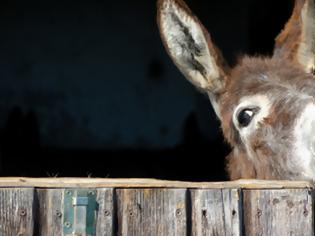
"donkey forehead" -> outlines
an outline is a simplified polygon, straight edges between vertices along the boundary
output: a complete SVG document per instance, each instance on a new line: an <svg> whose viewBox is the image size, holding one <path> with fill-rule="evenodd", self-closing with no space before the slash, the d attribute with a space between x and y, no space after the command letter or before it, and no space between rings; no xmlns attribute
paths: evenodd
<svg viewBox="0 0 315 236"><path fill-rule="evenodd" d="M288 93L300 95L304 94L308 96L315 96L315 78L312 74L304 72L301 68L289 62L272 59L248 58L244 58L232 71L226 85L226 93L230 96L237 96L234 101L248 95L253 95L258 93L265 94L271 93L273 99L277 93Z"/></svg>
<svg viewBox="0 0 315 236"><path fill-rule="evenodd" d="M288 62L271 59L249 58L245 58L238 66L233 69L227 81L226 90L219 99L222 118L231 120L233 112L240 103L255 103L253 105L257 104L258 106L266 104L273 109L273 112L277 112L279 108L290 106L291 110L295 109L295 111L305 104L306 100L312 100L315 96L315 79L313 75L305 72L298 67ZM285 112L282 108L280 112Z"/></svg>
<svg viewBox="0 0 315 236"><path fill-rule="evenodd" d="M222 109L222 114L226 113L228 116L232 116L234 112L242 108L258 107L261 109L267 107L269 112L265 112L265 114L272 113L296 113L309 103L315 103L315 87L313 82L312 84L300 85L303 83L298 83L294 85L290 84L275 82L262 82L257 79L258 81L253 82L243 86L239 86L232 89L223 94L222 97L220 106Z"/></svg>

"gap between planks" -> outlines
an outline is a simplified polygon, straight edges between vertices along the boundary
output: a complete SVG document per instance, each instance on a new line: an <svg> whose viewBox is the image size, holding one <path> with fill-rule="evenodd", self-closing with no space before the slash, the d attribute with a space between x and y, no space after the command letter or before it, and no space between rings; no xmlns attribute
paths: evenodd
<svg viewBox="0 0 315 236"><path fill-rule="evenodd" d="M26 187L49 188L180 188L203 189L216 189L231 188L254 189L296 189L307 188L314 189L314 183L310 181L272 181L247 179L243 179L234 181L216 182L194 182L172 181L153 179L131 179L87 178L35 178L13 177L2 177L0 180L0 187Z"/></svg>

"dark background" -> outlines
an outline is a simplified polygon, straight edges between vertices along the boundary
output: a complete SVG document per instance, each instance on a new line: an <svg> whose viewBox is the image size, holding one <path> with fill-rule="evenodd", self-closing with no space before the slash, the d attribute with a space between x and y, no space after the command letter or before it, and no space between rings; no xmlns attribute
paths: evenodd
<svg viewBox="0 0 315 236"><path fill-rule="evenodd" d="M218 122L206 97L195 90L181 75L166 54L159 36L155 19L156 9L154 0L124 0L116 1L94 0L41 1L37 0L22 1L6 0L0 2L0 117L1 153L0 176L81 176L104 177L140 177L200 181L225 180L224 159L230 149L223 139ZM205 25L230 64L234 64L237 58L245 53L270 55L272 51L275 37L291 14L293 4L291 0L187 0L188 4Z"/></svg>

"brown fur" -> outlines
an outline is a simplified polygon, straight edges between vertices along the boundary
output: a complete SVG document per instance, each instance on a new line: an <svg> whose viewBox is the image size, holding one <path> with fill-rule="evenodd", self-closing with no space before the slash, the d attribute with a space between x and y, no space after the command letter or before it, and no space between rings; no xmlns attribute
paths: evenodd
<svg viewBox="0 0 315 236"><path fill-rule="evenodd" d="M280 171L285 165L281 159L273 160L272 157L276 156L273 150L268 147L268 140L264 140L264 133L268 127L273 130L279 129L277 133L285 135L291 131L285 132L285 127L292 127L296 117L302 107L295 99L290 100L286 94L288 88L297 93L302 93L306 82L308 89L307 93L311 96L315 96L315 89L314 76L307 74L298 66L288 61L271 58L250 58L246 57L233 69L228 81L226 89L219 99L220 103L221 111L222 130L227 140L234 149L231 154L227 157L227 169L231 179L244 178L277 179L281 179L284 174ZM269 94L274 94L276 100L272 107L271 115L264 119L263 123L260 124L261 127L252 138L250 145L258 156L263 159L256 159L254 162L248 159L244 146L239 137L238 132L232 121L233 110L241 98L249 95L262 94ZM262 74L268 75L269 80L265 81L258 78ZM293 111L287 109L289 103Z"/></svg>
<svg viewBox="0 0 315 236"><path fill-rule="evenodd" d="M303 112L306 105L315 99L315 77L308 72L312 64L315 53L315 46L313 42L315 37L315 17L313 0L296 0L293 13L284 29L277 38L273 57L254 57L243 57L232 70L226 65L220 52L212 42L210 36L194 14L190 11L187 5L181 0L158 0L158 23L164 45L175 64L180 67L176 62L176 55L171 55L171 51L166 42L161 22L165 4L173 4L178 9L183 10L189 19L200 25L203 32L203 37L207 40L210 55L218 68L218 78L208 78L209 86L202 89L208 94L213 105L219 108L218 114L221 121L223 133L227 141L232 147L232 152L228 155L226 168L232 180L242 178L277 179L294 179L315 178L306 175L307 171L304 165L302 157L297 157L292 154L293 146L296 141L293 135L299 115ZM249 97L255 95L263 95L270 103L269 113L258 122L245 136L241 136L242 126L233 122L233 117L240 100L245 97ZM191 36L190 31L186 30L183 35ZM197 56L190 50L192 57ZM192 42L183 37L185 41Z"/></svg>
<svg viewBox="0 0 315 236"><path fill-rule="evenodd" d="M304 5L305 0L300 0L295 2L295 6L291 17L285 26L284 30L277 36L275 44L275 55L276 55L282 58L286 58L290 60L296 60L296 58L295 58L297 54L298 48L302 39L302 20L300 16L300 13Z"/></svg>

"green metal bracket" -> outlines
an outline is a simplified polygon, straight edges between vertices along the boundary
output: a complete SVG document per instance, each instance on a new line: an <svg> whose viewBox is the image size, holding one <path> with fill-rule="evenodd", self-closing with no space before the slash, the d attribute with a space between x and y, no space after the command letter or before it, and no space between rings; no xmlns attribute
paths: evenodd
<svg viewBox="0 0 315 236"><path fill-rule="evenodd" d="M95 236L96 222L98 207L96 199L96 193L97 193L95 189L65 189L64 193L63 212L63 236Z"/></svg>

